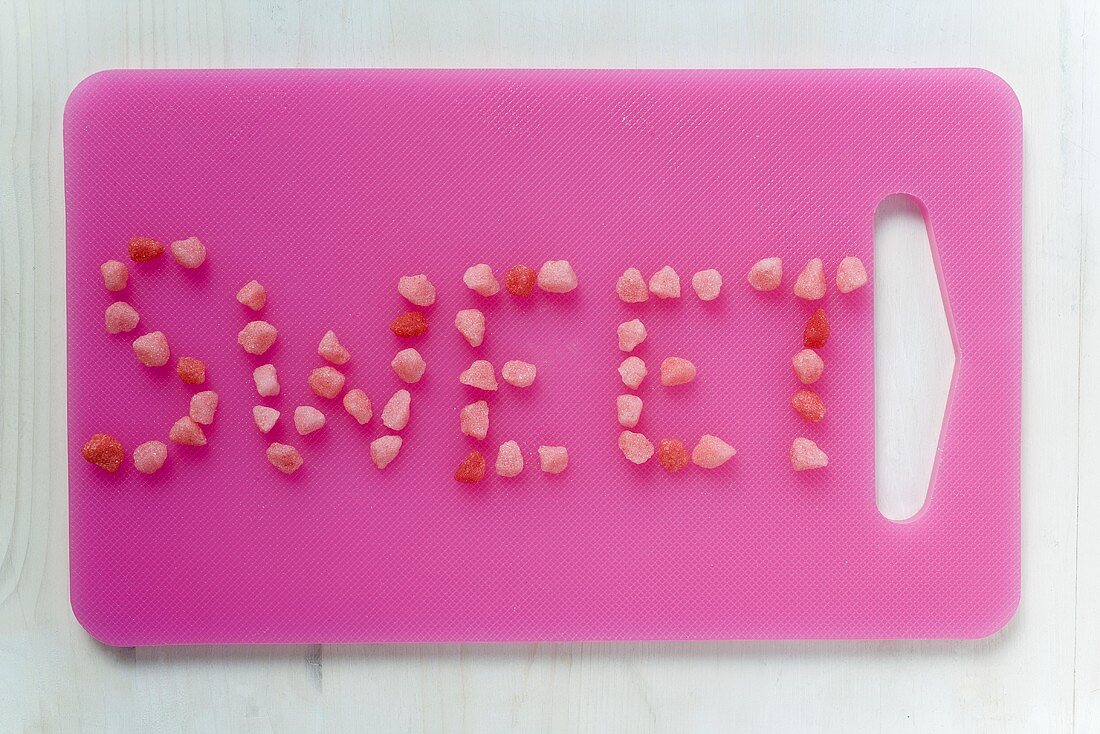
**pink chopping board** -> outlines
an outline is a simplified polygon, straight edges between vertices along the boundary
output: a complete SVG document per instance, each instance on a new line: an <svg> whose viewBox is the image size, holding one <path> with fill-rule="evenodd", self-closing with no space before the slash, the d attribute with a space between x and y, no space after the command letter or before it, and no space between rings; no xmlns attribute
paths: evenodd
<svg viewBox="0 0 1100 734"><path fill-rule="evenodd" d="M1020 589L1021 111L1012 90L987 71L959 69L811 71L322 70L109 71L85 79L68 99L64 128L67 243L71 601L81 625L107 644L749 638L978 637L998 630L1015 611ZM884 518L875 505L872 216L880 200L899 191L917 197L926 209L958 359L930 499L918 517L902 524ZM716 470L628 464L617 449L618 323L638 317L650 335L635 352L649 364L640 430L652 438L721 435L738 455ZM129 463L110 475L80 459L80 447L93 432L112 433L128 448L166 435L195 390L179 382L171 365L183 354L203 358L220 405L205 448L171 445L164 469L142 476ZM210 251L204 267L185 272L170 257L130 267L130 285L118 295L142 314L131 334L105 334L100 262L124 256L135 234L170 241L197 235ZM568 258L581 281L573 293L478 297L461 282L466 267L484 261L495 269ZM412 344L427 360L399 457L382 472L369 460L383 402L402 385L388 366L395 351ZM456 379L474 358L536 363L539 378L527 391L505 385L490 397L490 432L482 443L459 433L458 409L482 396ZM829 408L825 421L809 426L788 407L798 383L790 368L807 316L820 304L833 324L818 391ZM305 385L322 333L333 328L353 355L343 372L374 401L375 418L365 427ZM861 257L872 276L870 286L811 305L792 296L793 278L809 258L822 257L829 277L847 254ZM395 292L398 276L424 272L439 288L427 335L404 343L386 325L409 306ZM264 317L280 329L276 345L264 358L247 355L236 344L237 331L255 315L234 301L237 288L254 277L268 286ZM519 477L462 485L452 479L459 460L474 447L489 456L508 438L520 442L527 467ZM616 299L615 280L629 266L649 275L667 263L681 273L683 298L630 305ZM131 339L152 329L166 332L174 357L164 369L142 368L131 351ZM754 260L781 255L788 271L782 289L761 295L744 277ZM792 438L813 438L830 455L827 469L795 474L787 457ZM452 326L456 310L475 306L487 313L486 343L474 350ZM692 359L699 378L678 389L661 387L656 368L670 354ZM276 472L264 456L271 440L295 444L306 462L292 477ZM691 273L716 267L726 279L720 299L703 304L689 287ZM289 417L302 404L321 408L329 423L316 434L297 436ZM554 476L538 471L539 444L567 445L570 467ZM251 370L274 362L284 390L276 399L257 397ZM250 418L257 402L283 410L279 425L265 438Z"/></svg>

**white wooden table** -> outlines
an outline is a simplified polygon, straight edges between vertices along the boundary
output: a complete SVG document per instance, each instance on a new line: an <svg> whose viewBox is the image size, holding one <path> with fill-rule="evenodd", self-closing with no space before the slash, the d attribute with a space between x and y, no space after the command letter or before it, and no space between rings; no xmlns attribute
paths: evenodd
<svg viewBox="0 0 1100 734"><path fill-rule="evenodd" d="M1100 317L1100 6L1087 0L1002 0L699 2L485 2L316 2L300 7L291 0L181 0L177 3L110 0L0 0L0 681L0 731L311 731L349 729L384 731L823 731L1100 732ZM76 624L67 604L63 215L61 112L68 91L89 72L110 67L293 66L662 66L683 67L836 66L982 66L1003 75L1021 97L1025 122L1023 597L1017 617L995 637L975 642L845 642L397 646L202 647L175 649L110 649L95 642Z"/></svg>

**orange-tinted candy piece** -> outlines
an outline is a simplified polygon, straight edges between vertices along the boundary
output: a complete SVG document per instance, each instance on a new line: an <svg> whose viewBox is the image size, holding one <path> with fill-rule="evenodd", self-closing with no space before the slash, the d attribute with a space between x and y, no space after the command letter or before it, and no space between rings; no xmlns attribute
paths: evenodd
<svg viewBox="0 0 1100 734"><path fill-rule="evenodd" d="M689 455L687 450L683 443L676 439L662 439L659 444L658 449L658 458L663 467L670 472L676 472L685 467L689 460Z"/></svg>
<svg viewBox="0 0 1100 734"><path fill-rule="evenodd" d="M805 419L815 423L821 421L825 414L825 406L823 400L814 391L803 389L795 393L791 399L791 406L797 413Z"/></svg>
<svg viewBox="0 0 1100 734"><path fill-rule="evenodd" d="M177 363L177 374L184 383L196 385L201 384L205 381L205 365L203 361L192 357L181 357Z"/></svg>
<svg viewBox="0 0 1100 734"><path fill-rule="evenodd" d="M414 311L408 311L396 317L390 324L389 329L397 336L403 338L407 338L419 336L425 333L428 329L429 324L427 319L422 313Z"/></svg>
<svg viewBox="0 0 1100 734"><path fill-rule="evenodd" d="M829 337L830 331L828 319L823 309L818 308L811 316L806 325L803 340L804 347L811 349L817 349L823 347L826 343Z"/></svg>
<svg viewBox="0 0 1100 734"><path fill-rule="evenodd" d="M125 452L121 442L107 434L94 434L85 444L82 449L82 455L88 462L92 463L109 472L115 472L125 459Z"/></svg>
<svg viewBox="0 0 1100 734"><path fill-rule="evenodd" d="M146 262L162 255L164 251L164 245L155 239L147 237L131 237L129 244L129 254L132 260L136 262Z"/></svg>
<svg viewBox="0 0 1100 734"><path fill-rule="evenodd" d="M531 268L525 265L516 265L508 270L505 277L505 287L510 294L520 297L526 297L532 293L536 283L537 277L537 273Z"/></svg>
<svg viewBox="0 0 1100 734"><path fill-rule="evenodd" d="M463 483L475 483L481 480L484 476L486 471L487 465L486 459L480 451L474 450L469 453L458 466L454 475L456 480Z"/></svg>

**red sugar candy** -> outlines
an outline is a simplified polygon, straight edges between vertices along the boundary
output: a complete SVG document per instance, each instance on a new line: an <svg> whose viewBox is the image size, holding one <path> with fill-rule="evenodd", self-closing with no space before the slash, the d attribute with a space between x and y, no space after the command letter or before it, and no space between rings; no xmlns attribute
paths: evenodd
<svg viewBox="0 0 1100 734"><path fill-rule="evenodd" d="M272 346L277 337L277 331L275 327L266 321L256 320L247 323L238 335L238 342L248 354L262 355Z"/></svg>
<svg viewBox="0 0 1100 734"><path fill-rule="evenodd" d="M273 442L267 449L266 454L269 461L275 468L287 474L291 474L301 467L304 463L300 454L296 448L292 446L276 442Z"/></svg>
<svg viewBox="0 0 1100 734"><path fill-rule="evenodd" d="M177 363L176 371L181 381L187 384L197 385L205 382L206 370L204 362L199 359L185 356L180 358Z"/></svg>
<svg viewBox="0 0 1100 734"><path fill-rule="evenodd" d="M815 423L821 421L825 414L825 406L821 398L813 391L806 389L802 389L795 393L791 399L791 406L797 413L805 419Z"/></svg>
<svg viewBox="0 0 1100 734"><path fill-rule="evenodd" d="M126 302L118 301L111 304L105 309L104 320L107 333L114 334L131 331L136 327L140 319L138 312Z"/></svg>
<svg viewBox="0 0 1100 734"><path fill-rule="evenodd" d="M514 266L507 271L505 278L505 287L510 294L519 297L526 297L532 293L537 281L537 273L531 268L523 264Z"/></svg>
<svg viewBox="0 0 1100 734"><path fill-rule="evenodd" d="M142 336L135 339L132 345L137 358L146 366L153 367L159 367L167 364L170 356L169 346L166 337L162 332L156 331Z"/></svg>
<svg viewBox="0 0 1100 734"><path fill-rule="evenodd" d="M206 445L207 441L200 425L193 420L190 416L185 416L174 423L170 430L169 435L170 440L181 445L200 446Z"/></svg>
<svg viewBox="0 0 1100 734"><path fill-rule="evenodd" d="M164 245L155 239L146 237L132 237L129 242L129 254L132 260L136 262L146 262L162 255L164 251Z"/></svg>
<svg viewBox="0 0 1100 734"><path fill-rule="evenodd" d="M817 381L822 375L824 368L824 362L818 354L811 349L803 349L792 358L792 366L794 371L802 384L811 384Z"/></svg>
<svg viewBox="0 0 1100 734"><path fill-rule="evenodd" d="M475 483L480 481L484 476L486 471L487 465L486 459L480 451L473 450L459 463L454 476L457 481L464 483Z"/></svg>
<svg viewBox="0 0 1100 734"><path fill-rule="evenodd" d="M264 286L254 279L240 289L236 296L237 301L254 311L262 309L266 303L267 294Z"/></svg>
<svg viewBox="0 0 1100 734"><path fill-rule="evenodd" d="M464 406L460 411L460 429L462 433L479 440L485 439L489 425L489 407L486 401L481 400Z"/></svg>
<svg viewBox="0 0 1100 734"><path fill-rule="evenodd" d="M254 369L253 376L257 391L260 396L268 397L280 395L281 388L278 380L276 368L273 364L265 364Z"/></svg>
<svg viewBox="0 0 1100 734"><path fill-rule="evenodd" d="M420 381L426 369L426 364L418 351L413 348L406 348L397 353L391 363L391 367L400 379L409 384L414 384Z"/></svg>
<svg viewBox="0 0 1100 734"><path fill-rule="evenodd" d="M793 291L797 297L808 300L818 300L825 296L826 288L826 283L823 266L821 259L815 258L808 262L797 278Z"/></svg>
<svg viewBox="0 0 1100 734"><path fill-rule="evenodd" d="M356 388L348 391L345 395L342 402L345 409L360 425L364 425L369 422L373 415L372 405L366 393L362 389Z"/></svg>
<svg viewBox="0 0 1100 734"><path fill-rule="evenodd" d="M638 303L647 301L649 296L648 287L640 271L636 268L628 268L618 280L616 284L616 292L621 301L628 303Z"/></svg>
<svg viewBox="0 0 1100 734"><path fill-rule="evenodd" d="M346 348L342 345L333 331L330 330L325 333L320 342L318 348L318 354L331 363L338 365L343 365L351 358Z"/></svg>
<svg viewBox="0 0 1100 734"><path fill-rule="evenodd" d="M689 360L678 357L667 357L662 363L660 368L662 384L666 386L675 386L688 383L695 379L697 372L696 368Z"/></svg>
<svg viewBox="0 0 1100 734"><path fill-rule="evenodd" d="M485 360L475 360L466 370L461 373L459 380L462 384L466 385L487 391L495 391L499 388L495 376L495 372L491 363Z"/></svg>
<svg viewBox="0 0 1100 734"><path fill-rule="evenodd" d="M792 468L797 471L809 470L826 467L828 463L828 457L812 440L802 437L794 439L790 452L790 457Z"/></svg>
<svg viewBox="0 0 1100 734"><path fill-rule="evenodd" d="M384 435L371 442L370 447L370 454L373 462L378 469L384 469L395 459L401 448L403 441L402 437L394 435Z"/></svg>
<svg viewBox="0 0 1100 734"><path fill-rule="evenodd" d="M328 366L324 366L312 370L308 378L308 383L312 391L319 396L329 399L335 398L343 389L346 378L340 371Z"/></svg>
<svg viewBox="0 0 1100 734"><path fill-rule="evenodd" d="M140 472L147 474L152 474L159 470L166 461L167 453L167 445L154 439L141 444L134 449L133 456L133 462L136 469Z"/></svg>
<svg viewBox="0 0 1100 734"><path fill-rule="evenodd" d="M491 267L486 264L482 263L473 266L466 270L464 275L463 280L467 287L479 294L486 297L494 295L500 291L500 285L493 273Z"/></svg>
<svg viewBox="0 0 1100 734"><path fill-rule="evenodd" d="M830 335L830 329L828 320L824 310L819 308L812 314L807 323L804 331L803 342L805 348L812 349L819 349L825 345Z"/></svg>
<svg viewBox="0 0 1100 734"><path fill-rule="evenodd" d="M664 468L670 472L676 472L683 468L688 464L689 456L684 444L680 441L676 439L662 439L659 443L657 451L659 461Z"/></svg>
<svg viewBox="0 0 1100 734"><path fill-rule="evenodd" d="M178 241L174 241L171 245L171 252L177 263L183 267L189 269L195 269L202 265L206 257L206 248L197 237L191 237Z"/></svg>
<svg viewBox="0 0 1100 734"><path fill-rule="evenodd" d="M109 472L115 472L125 459L125 452L122 443L109 434L96 433L83 446L81 452L85 460Z"/></svg>
<svg viewBox="0 0 1100 734"><path fill-rule="evenodd" d="M429 324L427 319L422 313L414 311L408 311L394 318L389 325L390 330L397 336L401 338L409 338L419 336L425 333L428 329Z"/></svg>
<svg viewBox="0 0 1100 734"><path fill-rule="evenodd" d="M113 259L102 263L100 267L101 273L106 290L113 292L121 291L126 287L128 279L128 271L126 265L119 261Z"/></svg>
<svg viewBox="0 0 1100 734"><path fill-rule="evenodd" d="M777 257L761 259L751 267L748 274L748 280L751 286L758 291L766 292L777 289L781 284L783 272L781 259Z"/></svg>
<svg viewBox="0 0 1100 734"><path fill-rule="evenodd" d="M218 397L217 393L211 390L204 390L193 395L190 401L189 416L197 423L203 425L209 425L213 423L214 417L218 404Z"/></svg>

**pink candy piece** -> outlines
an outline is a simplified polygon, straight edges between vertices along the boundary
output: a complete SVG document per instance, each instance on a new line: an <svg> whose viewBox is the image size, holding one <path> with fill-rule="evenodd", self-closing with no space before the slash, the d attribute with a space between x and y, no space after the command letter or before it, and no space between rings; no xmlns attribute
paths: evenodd
<svg viewBox="0 0 1100 734"><path fill-rule="evenodd" d="M318 348L318 354L331 363L338 365L343 365L349 360L350 356L346 348L342 345L333 331L330 330L325 333L320 342Z"/></svg>
<svg viewBox="0 0 1100 734"><path fill-rule="evenodd" d="M203 425L212 425L219 400L217 393L211 390L205 390L194 394L190 400L189 415L196 423Z"/></svg>
<svg viewBox="0 0 1100 734"><path fill-rule="evenodd" d="M269 461L274 467L285 473L289 474L294 472L302 466L303 460L297 449L292 446L276 442L268 447L266 454Z"/></svg>
<svg viewBox="0 0 1100 734"><path fill-rule="evenodd" d="M643 434L625 430L620 433L618 444L621 451L628 460L635 464L645 464L653 455L655 450L653 444Z"/></svg>
<svg viewBox="0 0 1100 734"><path fill-rule="evenodd" d="M552 260L544 263L539 270L537 281L539 288L547 292L556 293L565 293L574 290L578 284L577 276L568 260Z"/></svg>
<svg viewBox="0 0 1100 734"><path fill-rule="evenodd" d="M167 453L167 446L162 442L155 440L151 440L138 445L133 452L133 462L136 469L140 472L147 474L152 474L159 470L166 461Z"/></svg>
<svg viewBox="0 0 1100 734"><path fill-rule="evenodd" d="M793 440L790 452L790 457L792 468L797 471L816 469L825 467L828 463L828 458L815 442L806 438L800 437Z"/></svg>
<svg viewBox="0 0 1100 734"><path fill-rule="evenodd" d="M276 396L280 394L280 385L278 381L276 369L273 364L266 364L253 369L253 376L258 394L265 397Z"/></svg>
<svg viewBox="0 0 1100 734"><path fill-rule="evenodd" d="M465 338L471 346L476 347L480 346L483 341L485 333L485 318L483 313L477 309L464 309L456 313L455 320L455 325L458 330Z"/></svg>
<svg viewBox="0 0 1100 734"><path fill-rule="evenodd" d="M322 428L325 424L326 419L323 413L319 410L312 406L299 406L295 408L293 418L296 430L299 434L304 436Z"/></svg>
<svg viewBox="0 0 1100 734"><path fill-rule="evenodd" d="M689 360L678 357L667 357L662 363L660 368L662 384L666 386L675 386L691 382L696 376L697 372L695 367Z"/></svg>
<svg viewBox="0 0 1100 734"><path fill-rule="evenodd" d="M710 469L717 468L734 456L736 452L734 448L718 437L708 434L702 436L692 452L692 461L701 468Z"/></svg>
<svg viewBox="0 0 1100 734"><path fill-rule="evenodd" d="M482 400L464 406L460 411L460 428L462 433L482 441L487 435L489 423L489 407L486 401Z"/></svg>
<svg viewBox="0 0 1100 734"><path fill-rule="evenodd" d="M618 420L621 426L629 428L635 427L639 421L643 407L643 402L641 398L636 395L628 394L622 394L617 397L616 404L618 416Z"/></svg>
<svg viewBox="0 0 1100 734"><path fill-rule="evenodd" d="M206 445L207 441L201 426L197 423L188 415L176 421L171 428L169 434L170 440L181 445L200 446Z"/></svg>
<svg viewBox="0 0 1100 734"><path fill-rule="evenodd" d="M417 383L422 377L426 368L425 362L418 351L414 348L407 348L398 352L391 362L391 366L399 378L405 382L411 384Z"/></svg>
<svg viewBox="0 0 1100 734"><path fill-rule="evenodd" d="M238 342L248 354L262 355L272 346L277 337L277 331L275 327L266 321L256 320L247 323L238 335Z"/></svg>
<svg viewBox="0 0 1100 734"><path fill-rule="evenodd" d="M803 349L792 358L792 366L794 371L802 384L811 384L817 381L822 375L824 368L824 363L821 357L812 349Z"/></svg>
<svg viewBox="0 0 1100 734"><path fill-rule="evenodd" d="M499 388L495 376L494 368L491 363L485 360L475 360L470 367L460 374L459 380L462 384L466 385L487 391L495 391Z"/></svg>
<svg viewBox="0 0 1100 734"><path fill-rule="evenodd" d="M822 261L817 258L810 260L798 276L793 290L795 295L806 300L818 300L824 297L826 290L826 281Z"/></svg>
<svg viewBox="0 0 1100 734"><path fill-rule="evenodd" d="M125 264L116 260L109 260L101 264L100 268L102 277L106 290L113 292L121 291L126 287L128 279L128 270Z"/></svg>
<svg viewBox="0 0 1100 734"><path fill-rule="evenodd" d="M522 472L524 465L523 457L519 446L517 442L513 440L509 440L502 444L499 448L495 466L496 473L500 476L505 477L514 477Z"/></svg>
<svg viewBox="0 0 1100 734"><path fill-rule="evenodd" d="M206 248L197 237L192 236L186 239L173 242L170 248L173 256L179 265L185 268L194 269L202 265L206 257Z"/></svg>
<svg viewBox="0 0 1100 734"><path fill-rule="evenodd" d="M857 257L850 256L843 259L837 269L836 276L836 287L842 293L847 294L865 285L868 281L868 276L862 261Z"/></svg>
<svg viewBox="0 0 1100 734"><path fill-rule="evenodd" d="M753 288L759 291L771 291L777 289L781 284L783 272L781 259L777 257L761 259L751 267L748 274L748 281Z"/></svg>
<svg viewBox="0 0 1100 734"><path fill-rule="evenodd" d="M463 280L467 287L479 294L486 297L494 295L500 291L501 286L494 276L491 267L486 264L482 263L471 267L464 272Z"/></svg>
<svg viewBox="0 0 1100 734"><path fill-rule="evenodd" d="M636 268L628 268L618 280L616 284L616 292L621 301L628 303L638 303L647 301L649 296L648 287L640 271Z"/></svg>
<svg viewBox="0 0 1100 734"><path fill-rule="evenodd" d="M535 381L537 370L535 365L519 360L511 360L504 363L502 370L502 377L509 384L513 386L523 388L528 387Z"/></svg>
<svg viewBox="0 0 1100 734"><path fill-rule="evenodd" d="M675 298L679 298L681 294L680 281L679 277L675 270L670 266L666 265L651 276L649 283L649 289L652 294L662 299Z"/></svg>
<svg viewBox="0 0 1100 734"><path fill-rule="evenodd" d="M395 431L399 431L406 427L410 418L411 396L408 390L402 389L396 392L384 406L381 419L384 426Z"/></svg>
<svg viewBox="0 0 1100 734"><path fill-rule="evenodd" d="M632 389L637 389L647 375L647 369L643 360L635 356L630 356L621 363L618 370L624 384Z"/></svg>
<svg viewBox="0 0 1100 734"><path fill-rule="evenodd" d="M716 269L708 269L694 273L692 280L692 286L700 300L705 301L711 301L715 299L719 296L723 282L721 274Z"/></svg>
<svg viewBox="0 0 1100 734"><path fill-rule="evenodd" d="M351 416L355 418L360 425L364 425L369 422L373 415L372 405L366 393L362 389L356 388L347 392L344 396L343 401L343 405L345 409Z"/></svg>
<svg viewBox="0 0 1100 734"><path fill-rule="evenodd" d="M543 472L551 474L558 474L564 471L568 465L568 452L565 446L539 446L538 451L540 461L540 465Z"/></svg>
<svg viewBox="0 0 1100 734"><path fill-rule="evenodd" d="M138 312L130 305L120 300L109 305L105 310L104 319L107 332L113 334L132 331L137 325L140 318Z"/></svg>
<svg viewBox="0 0 1100 734"><path fill-rule="evenodd" d="M371 442L370 447L370 453L372 460L378 469L384 469L396 458L402 446L403 441L402 437L394 435L384 435Z"/></svg>
<svg viewBox="0 0 1100 734"><path fill-rule="evenodd" d="M236 296L238 302L255 311L262 309L266 303L267 294L264 286L254 279L240 289Z"/></svg>
<svg viewBox="0 0 1100 734"><path fill-rule="evenodd" d="M630 352L647 338L647 332L645 326L639 319L634 319L630 321L621 323L618 328L619 349L625 352Z"/></svg>
<svg viewBox="0 0 1100 734"><path fill-rule="evenodd" d="M132 345L135 353L140 362L146 366L153 367L159 367L164 365L168 362L170 355L169 345L163 332L157 331L139 337L133 341Z"/></svg>
<svg viewBox="0 0 1100 734"><path fill-rule="evenodd" d="M403 276L399 279L398 286L399 294L415 305L425 307L434 304L436 297L436 289L424 274L409 276Z"/></svg>
<svg viewBox="0 0 1100 734"><path fill-rule="evenodd" d="M344 386L346 378L340 371L328 366L324 366L312 370L308 378L308 383L312 391L319 396L329 399L333 399L340 393Z"/></svg>
<svg viewBox="0 0 1100 734"><path fill-rule="evenodd" d="M278 410L267 406L258 405L253 407L253 416L255 424L261 433L265 434L271 431L281 414Z"/></svg>

